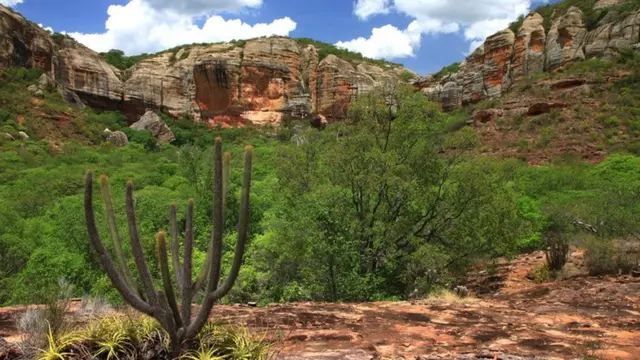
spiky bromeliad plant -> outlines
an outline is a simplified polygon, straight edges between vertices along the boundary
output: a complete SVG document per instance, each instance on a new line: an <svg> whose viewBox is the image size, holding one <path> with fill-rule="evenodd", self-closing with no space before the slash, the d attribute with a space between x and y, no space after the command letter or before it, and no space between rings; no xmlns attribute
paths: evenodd
<svg viewBox="0 0 640 360"><path fill-rule="evenodd" d="M157 234L157 253L161 271L163 286L163 290L156 290L142 250L133 199L133 184L130 180L126 186L126 211L131 247L142 287L135 283L123 254L120 236L117 229L108 180L104 174L101 178L101 187L106 207L108 228L114 245L115 261L103 244L97 229L93 207L93 171L89 170L86 175L84 204L87 228L90 242L97 252L102 266L111 281L127 303L139 311L156 319L170 336L172 351L175 355L191 343L207 322L210 311L215 303L229 292L237 277L242 261L249 226L249 205L253 149L250 145L245 148L244 165L244 174L235 254L230 272L225 280L220 284L224 211L229 184L230 153L222 154L222 140L217 137L214 148L214 163L212 229L212 234L205 263L194 282L192 264L194 225L194 201L190 199L187 207L183 258L181 264L175 204L170 205L169 217L171 241L171 254L177 287L181 302L181 310L178 306L178 298L174 289L168 263L166 236L163 232ZM205 293L202 305L197 315L192 320L192 301L194 293L204 288Z"/></svg>

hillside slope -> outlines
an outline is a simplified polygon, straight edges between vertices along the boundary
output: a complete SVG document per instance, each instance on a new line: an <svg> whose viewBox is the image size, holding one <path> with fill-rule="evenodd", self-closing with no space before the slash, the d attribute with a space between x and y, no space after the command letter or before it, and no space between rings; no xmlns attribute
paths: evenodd
<svg viewBox="0 0 640 360"><path fill-rule="evenodd" d="M319 113L329 117L340 117L344 115L345 106L352 98L385 80L401 81L412 73L398 65L358 58L346 60L317 48L318 43L281 37L272 37L218 44L201 44L187 45L151 56L123 71L107 63L105 58L68 37L58 34L51 34L7 8L0 6L0 69L11 67L36 67L45 70L61 85L76 93L92 107L107 110L118 110L126 114L130 121L136 120L148 108L162 109L176 117L186 116L214 124L232 124L250 122L265 123L279 122L285 113L302 117L310 113Z"/></svg>
<svg viewBox="0 0 640 360"><path fill-rule="evenodd" d="M442 102L444 110L452 110L464 105L476 103L488 98L496 98L512 89L519 80L539 73L561 71L566 64L591 58L612 59L640 47L640 4L633 0L600 1L590 0L568 0L557 4L545 6L530 14L520 22L515 22L512 26L491 36L459 65L450 66L439 73L415 83L415 86L433 99Z"/></svg>

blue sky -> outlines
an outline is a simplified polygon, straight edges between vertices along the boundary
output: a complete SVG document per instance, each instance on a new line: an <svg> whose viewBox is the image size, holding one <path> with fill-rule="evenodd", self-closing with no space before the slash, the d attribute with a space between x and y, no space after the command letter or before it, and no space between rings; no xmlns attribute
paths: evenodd
<svg viewBox="0 0 640 360"><path fill-rule="evenodd" d="M321 1L287 0L0 0L0 3L8 4L31 20L59 32L67 32L96 51L118 48L129 54L157 51L185 43L222 41L273 34L312 38L345 47L371 57L384 58L401 63L422 75L434 72L453 62L461 60L487 36L503 28L520 14L544 2L533 0L325 0Z"/></svg>

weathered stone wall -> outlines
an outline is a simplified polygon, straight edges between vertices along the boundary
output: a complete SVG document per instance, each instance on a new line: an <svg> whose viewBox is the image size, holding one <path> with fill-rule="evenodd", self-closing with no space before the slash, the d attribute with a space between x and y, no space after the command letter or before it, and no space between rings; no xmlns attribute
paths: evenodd
<svg viewBox="0 0 640 360"><path fill-rule="evenodd" d="M414 85L432 99L441 102L443 109L449 111L466 104L475 103L485 99L498 97L504 92L509 90L516 81L533 74L545 71L555 71L570 62L593 58L611 59L617 57L622 49L637 48L640 44L640 11L631 14L622 19L614 22L605 16L594 30L588 31L582 11L576 7L570 7L566 13L555 18L548 32L544 29L542 16L534 12L527 16L517 34L508 29L499 32L491 36L462 63L456 73L437 79L428 77ZM596 9L620 4L621 0L601 0L595 5Z"/></svg>
<svg viewBox="0 0 640 360"><path fill-rule="evenodd" d="M286 114L297 115L317 112L330 118L344 116L349 102L360 94L385 81L401 82L402 67L370 64L353 64L332 55L320 60L316 47L301 46L292 38L272 37L249 40L241 47L231 43L223 44L184 46L174 54L167 52L145 59L124 72L111 66L97 53L70 39L54 42L47 32L4 7L0 6L0 68L13 66L38 67L50 73L59 85L76 93L87 104L96 108L123 111L133 123L149 109L160 109L175 116L191 115L195 120L227 126L248 123L277 123Z"/></svg>

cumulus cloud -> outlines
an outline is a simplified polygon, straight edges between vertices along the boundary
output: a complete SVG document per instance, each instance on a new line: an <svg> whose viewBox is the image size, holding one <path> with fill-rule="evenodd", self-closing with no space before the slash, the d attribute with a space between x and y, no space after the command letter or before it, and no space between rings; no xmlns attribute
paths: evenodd
<svg viewBox="0 0 640 360"><path fill-rule="evenodd" d="M25 0L0 0L0 4L6 6L14 6L23 2Z"/></svg>
<svg viewBox="0 0 640 360"><path fill-rule="evenodd" d="M229 10L234 6L239 8L261 3L261 0L199 0L183 1L191 4L188 11L181 7L175 8L160 5L171 3L164 0L131 0L125 5L110 5L107 11L108 18L105 24L105 32L88 34L74 32L68 34L95 51L102 52L112 49L119 49L130 55L146 52L154 52L188 43L228 41L235 39L244 39L262 36L275 35L287 35L296 28L297 24L289 17L280 18L268 23L249 24L237 19L226 19L219 15L208 16L201 27L194 23L198 15L188 12L197 11L203 12L205 2L211 6L218 5L222 8L209 8L208 12L217 12ZM173 0L173 4L182 3Z"/></svg>
<svg viewBox="0 0 640 360"><path fill-rule="evenodd" d="M259 8L262 4L263 0L177 0L147 0L151 7L160 10L172 10L181 13L191 15L197 15L206 13L210 13L214 8L216 12L237 12L244 8Z"/></svg>
<svg viewBox="0 0 640 360"><path fill-rule="evenodd" d="M336 44L346 47L351 50L359 51L368 56L391 58L397 58L413 56L420 45L420 35L431 34L459 33L470 45L470 52L482 43L487 36L505 28L520 15L528 12L534 1L530 0L358 0L354 5L354 12L360 19L366 19L377 14L385 14L391 11L407 16L414 19L409 26L419 30L417 35L409 29L401 30L389 25L373 29L370 37L340 42ZM397 31L392 32L387 29L385 38L380 35L381 30L390 26ZM411 45L411 50L406 49L407 44ZM408 32L412 34L409 41Z"/></svg>
<svg viewBox="0 0 640 360"><path fill-rule="evenodd" d="M443 23L437 20L431 20L427 22L412 21L405 30L401 30L392 25L387 25L373 29L371 35L367 38L361 37L348 41L343 41L336 43L336 46L362 53L364 56L372 58L385 58L389 59L415 56L415 52L419 47L423 33L433 33L438 32L445 33L458 32L458 26L453 23Z"/></svg>
<svg viewBox="0 0 640 360"><path fill-rule="evenodd" d="M360 18L360 19L365 20L373 15L380 14L385 14L389 13L390 0L357 0L354 6L354 14Z"/></svg>

